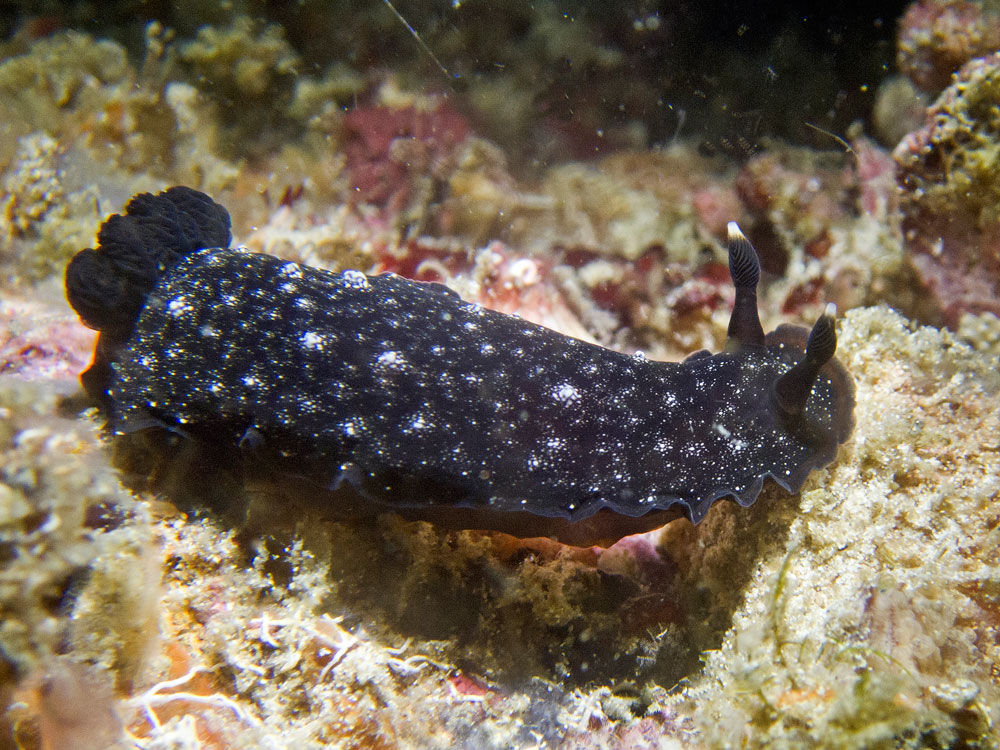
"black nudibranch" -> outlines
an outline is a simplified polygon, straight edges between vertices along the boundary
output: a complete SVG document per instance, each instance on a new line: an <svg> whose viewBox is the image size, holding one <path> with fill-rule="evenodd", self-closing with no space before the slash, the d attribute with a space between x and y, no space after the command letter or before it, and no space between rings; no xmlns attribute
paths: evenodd
<svg viewBox="0 0 1000 750"><path fill-rule="evenodd" d="M835 359L836 337L832 311L821 316L811 331L786 325L765 336L757 314L758 259L748 239L731 223L728 250L736 295L725 352L699 352L678 363L658 362L606 349L468 302L442 285L354 271L331 273L244 249L230 249L229 214L206 195L182 186L155 195L139 194L100 227L98 248L78 252L66 269L66 296L85 324L100 331L93 364L82 376L85 387L102 405L115 432L157 427L267 460L279 473L319 484L334 516L346 517L392 512L453 527L501 530L521 536L552 536L572 544L604 543L660 525L684 512L697 523L716 500L729 496L745 507L754 502L768 476L790 492L798 491L810 471L830 463L852 429L854 398L851 377Z"/></svg>

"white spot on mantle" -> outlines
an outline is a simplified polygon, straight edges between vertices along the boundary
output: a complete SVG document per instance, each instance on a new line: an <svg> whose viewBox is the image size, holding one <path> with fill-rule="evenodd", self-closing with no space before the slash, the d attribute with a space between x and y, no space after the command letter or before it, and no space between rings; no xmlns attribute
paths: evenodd
<svg viewBox="0 0 1000 750"><path fill-rule="evenodd" d="M376 359L376 365L389 369L401 369L405 366L406 362L405 358L402 352L391 350L380 353Z"/></svg>
<svg viewBox="0 0 1000 750"><path fill-rule="evenodd" d="M346 270L340 275L346 286L356 289L369 289L370 287L367 276L362 272L355 270Z"/></svg>
<svg viewBox="0 0 1000 750"><path fill-rule="evenodd" d="M300 337L300 343L304 348L317 350L322 349L323 337L312 331L305 331Z"/></svg>
<svg viewBox="0 0 1000 750"><path fill-rule="evenodd" d="M580 392L574 385L568 382L563 382L556 385L552 393L554 399L564 404L568 405L576 402L580 397Z"/></svg>

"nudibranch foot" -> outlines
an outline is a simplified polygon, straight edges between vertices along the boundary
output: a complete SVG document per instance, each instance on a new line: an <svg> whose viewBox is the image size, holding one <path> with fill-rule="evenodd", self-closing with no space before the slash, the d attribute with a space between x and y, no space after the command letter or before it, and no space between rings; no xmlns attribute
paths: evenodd
<svg viewBox="0 0 1000 750"><path fill-rule="evenodd" d="M333 273L230 246L229 214L206 195L178 186L158 195L140 194L101 227L98 248L82 250L66 268L66 295L85 323L100 332L92 366L82 377L86 389L103 407L113 430L122 432L154 425L218 450L228 450L248 467L272 466L274 476L325 506L338 518L392 512L454 528L501 530L521 536L549 536L574 544L603 544L662 524L682 514L698 523L716 500L727 497L743 505L753 504L767 477L794 493L812 470L830 463L851 429L854 400L851 378L835 358L836 338L832 314L823 315L812 330L786 325L764 336L757 310L758 258L749 240L731 223L728 246L736 297L725 352L700 352L679 363L658 362L609 350L464 300L442 285L352 271Z"/></svg>

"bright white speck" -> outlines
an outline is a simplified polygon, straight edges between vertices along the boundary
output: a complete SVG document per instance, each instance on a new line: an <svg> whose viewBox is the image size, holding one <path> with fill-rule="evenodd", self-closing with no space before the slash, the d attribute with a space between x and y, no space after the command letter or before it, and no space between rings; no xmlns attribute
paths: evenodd
<svg viewBox="0 0 1000 750"><path fill-rule="evenodd" d="M387 351L380 354L376 359L377 365L389 369L400 369L405 366L405 357L400 351Z"/></svg>
<svg viewBox="0 0 1000 750"><path fill-rule="evenodd" d="M431 427L422 414L417 414L411 421L409 425L409 430L417 431Z"/></svg>
<svg viewBox="0 0 1000 750"><path fill-rule="evenodd" d="M252 387L260 384L260 381L256 377L251 375L247 375L242 378L242 382L248 387Z"/></svg>
<svg viewBox="0 0 1000 750"><path fill-rule="evenodd" d="M719 434L723 437L727 439L731 437L731 433L724 425L717 423L713 423L712 428Z"/></svg>
<svg viewBox="0 0 1000 750"><path fill-rule="evenodd" d="M342 273L341 277L345 285L351 288L358 289L366 289L370 288L369 282L367 276L361 272L356 270L347 270Z"/></svg>
<svg viewBox="0 0 1000 750"><path fill-rule="evenodd" d="M553 398L562 403L569 404L576 402L580 396L578 389L570 383L564 382L557 385L553 392Z"/></svg>
<svg viewBox="0 0 1000 750"><path fill-rule="evenodd" d="M302 267L293 262L288 262L283 264L279 271L280 275L290 278L302 278Z"/></svg>
<svg viewBox="0 0 1000 750"><path fill-rule="evenodd" d="M312 331L305 331L300 337L300 342L304 348L318 350L323 348L322 343L323 337Z"/></svg>
<svg viewBox="0 0 1000 750"><path fill-rule="evenodd" d="M175 316L179 316L190 311L194 308L188 303L186 296L181 295L171 300L167 306L169 313Z"/></svg>
<svg viewBox="0 0 1000 750"><path fill-rule="evenodd" d="M204 337L209 338L219 337L219 331L210 324L204 324L199 329L199 334Z"/></svg>

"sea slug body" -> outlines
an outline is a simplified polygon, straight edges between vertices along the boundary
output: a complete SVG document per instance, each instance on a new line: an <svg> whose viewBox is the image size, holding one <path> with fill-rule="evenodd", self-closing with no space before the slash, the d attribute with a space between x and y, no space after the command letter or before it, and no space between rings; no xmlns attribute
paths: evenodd
<svg viewBox="0 0 1000 750"><path fill-rule="evenodd" d="M832 314L823 314L811 331L785 325L765 336L757 317L756 295L759 267L753 247L732 223L728 251L736 296L726 352L699 352L680 363L657 362L608 350L466 301L442 285L350 271L331 273L243 249L230 249L229 218L224 209L202 193L178 186L158 195L141 194L102 226L97 249L82 250L66 268L66 294L86 325L101 331L93 364L82 378L89 393L104 406L113 431L165 428L207 443L225 446L323 488L332 513L344 517L391 511L453 527L502 530L522 536L552 536L572 544L603 543L662 524L683 512L696 523L716 500L727 496L749 506L768 477L795 493L812 470L830 463L853 427L853 384L834 356L836 339Z"/></svg>

